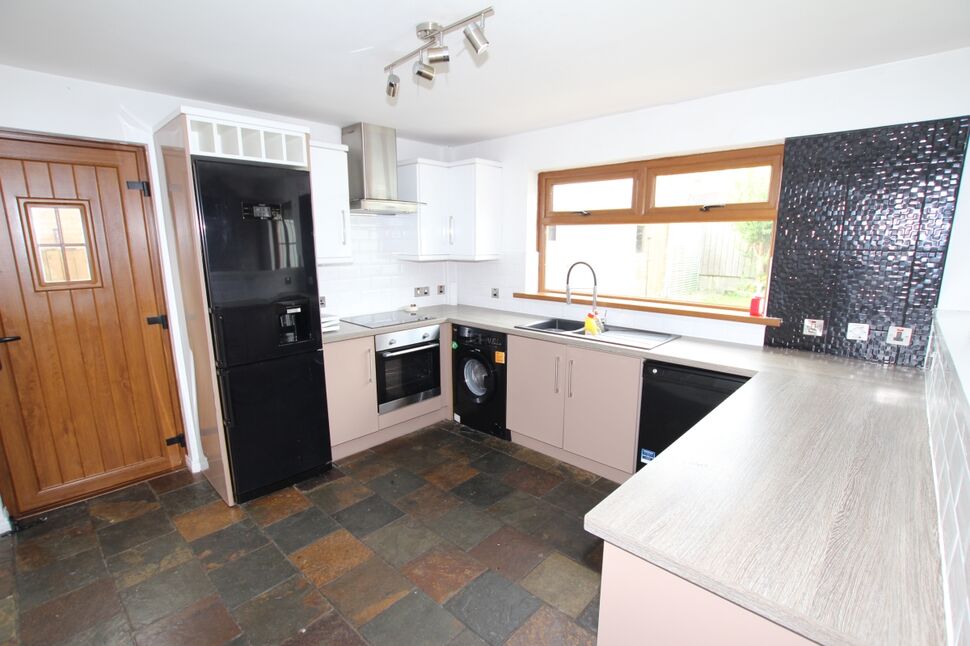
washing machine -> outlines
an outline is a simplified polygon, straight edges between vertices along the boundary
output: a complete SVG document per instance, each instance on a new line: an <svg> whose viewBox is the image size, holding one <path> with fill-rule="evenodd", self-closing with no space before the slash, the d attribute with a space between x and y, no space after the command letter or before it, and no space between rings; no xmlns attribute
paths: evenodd
<svg viewBox="0 0 970 646"><path fill-rule="evenodd" d="M506 427L506 362L507 338L505 334L461 325L452 325L452 359L454 411L455 420L469 427L509 441L511 435Z"/></svg>

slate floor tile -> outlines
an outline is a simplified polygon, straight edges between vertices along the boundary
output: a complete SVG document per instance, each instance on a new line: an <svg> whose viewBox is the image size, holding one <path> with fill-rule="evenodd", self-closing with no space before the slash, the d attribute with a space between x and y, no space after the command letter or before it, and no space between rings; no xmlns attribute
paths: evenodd
<svg viewBox="0 0 970 646"><path fill-rule="evenodd" d="M372 646L427 646L433 644L446 644L463 630L464 626L451 614L433 601L420 591L413 591L360 629L362 634Z"/></svg>
<svg viewBox="0 0 970 646"><path fill-rule="evenodd" d="M339 529L290 555L290 559L315 586L322 586L350 571L373 556L373 551L345 530Z"/></svg>
<svg viewBox="0 0 970 646"><path fill-rule="evenodd" d="M286 559L275 545L268 544L209 573L209 578L228 607L233 608L245 602L289 578L296 573L296 568Z"/></svg>
<svg viewBox="0 0 970 646"><path fill-rule="evenodd" d="M16 582L19 608L21 613L66 593L91 583L107 575L101 552L95 548L52 563L32 571L17 574Z"/></svg>
<svg viewBox="0 0 970 646"><path fill-rule="evenodd" d="M487 453L490 449L477 442L472 441L462 437L456 437L455 440L437 449L437 452L443 455L451 462L467 463Z"/></svg>
<svg viewBox="0 0 970 646"><path fill-rule="evenodd" d="M579 626L568 617L544 605L508 639L505 646L533 646L537 644L555 644L565 646L594 646L596 642L596 637Z"/></svg>
<svg viewBox="0 0 970 646"><path fill-rule="evenodd" d="M22 613L20 619L20 642L25 646L36 644L45 646L58 643L114 617L124 612L111 578L102 578L88 585L75 590L43 605Z"/></svg>
<svg viewBox="0 0 970 646"><path fill-rule="evenodd" d="M461 500L433 485L428 484L396 501L395 505L411 516L422 521L429 521L462 504Z"/></svg>
<svg viewBox="0 0 970 646"><path fill-rule="evenodd" d="M471 630L466 629L447 644L450 646L487 646L487 642L483 640Z"/></svg>
<svg viewBox="0 0 970 646"><path fill-rule="evenodd" d="M303 511L296 513L265 528L265 532L279 547L285 553L290 553L307 545L339 528L339 524L315 505Z"/></svg>
<svg viewBox="0 0 970 646"><path fill-rule="evenodd" d="M244 633L247 641L254 646L278 644L311 624L324 614L332 612L333 608L316 589L302 577L295 576L244 604L233 611L233 615Z"/></svg>
<svg viewBox="0 0 970 646"><path fill-rule="evenodd" d="M516 459L504 453L493 451L489 452L478 458L470 462L470 466L480 471L494 475L502 475L520 467L523 463Z"/></svg>
<svg viewBox="0 0 970 646"><path fill-rule="evenodd" d="M598 593L590 602L577 619L577 623L594 634L598 632L598 624L599 610L600 594Z"/></svg>
<svg viewBox="0 0 970 646"><path fill-rule="evenodd" d="M361 538L386 525L403 515L402 511L378 496L374 495L334 514L333 518L356 537Z"/></svg>
<svg viewBox="0 0 970 646"><path fill-rule="evenodd" d="M422 477L428 482L444 490L450 489L478 474L478 470L473 468L464 462L450 460L423 472Z"/></svg>
<svg viewBox="0 0 970 646"><path fill-rule="evenodd" d="M513 581L517 581L527 574L546 557L550 554L551 548L542 542L511 527L503 526L469 551L471 555L494 571Z"/></svg>
<svg viewBox="0 0 970 646"><path fill-rule="evenodd" d="M524 464L502 475L502 481L511 486L534 496L543 496L563 482L561 477L529 464Z"/></svg>
<svg viewBox="0 0 970 646"><path fill-rule="evenodd" d="M136 546L149 540L172 531L173 527L166 512L160 508L142 514L136 517L103 527L97 531L100 545L106 558Z"/></svg>
<svg viewBox="0 0 970 646"><path fill-rule="evenodd" d="M328 514L333 514L373 495L373 491L350 477L339 479L324 485L307 494L307 498Z"/></svg>
<svg viewBox="0 0 970 646"><path fill-rule="evenodd" d="M206 571L212 571L238 559L267 544L269 540L249 518L204 536L190 543L192 550L203 566Z"/></svg>
<svg viewBox="0 0 970 646"><path fill-rule="evenodd" d="M96 529L138 517L145 513L159 509L160 505L156 495L146 482L124 488L98 497L88 501L88 510Z"/></svg>
<svg viewBox="0 0 970 646"><path fill-rule="evenodd" d="M420 556L443 542L442 538L413 518L409 517L403 517L369 535L363 540L373 551L386 561L395 567L399 567Z"/></svg>
<svg viewBox="0 0 970 646"><path fill-rule="evenodd" d="M24 521L24 528L17 533L16 538L18 544L24 542L32 540L49 532L82 523L92 522L88 510L88 502L80 502L29 518Z"/></svg>
<svg viewBox="0 0 970 646"><path fill-rule="evenodd" d="M544 500L561 508L577 516L583 516L603 499L606 495L591 488L568 480L556 487L543 496Z"/></svg>
<svg viewBox="0 0 970 646"><path fill-rule="evenodd" d="M553 545L556 549L575 560L586 564L592 569L599 571L601 564L602 540L584 530L582 519L560 514L552 518L548 518L546 523L529 533L537 538Z"/></svg>
<svg viewBox="0 0 970 646"><path fill-rule="evenodd" d="M339 462L338 466L342 472L362 482L367 482L371 480L394 470L398 466L383 457L370 451L366 451L347 458Z"/></svg>
<svg viewBox="0 0 970 646"><path fill-rule="evenodd" d="M335 611L331 611L312 624L303 632L286 641L283 646L367 646L365 640Z"/></svg>
<svg viewBox="0 0 970 646"><path fill-rule="evenodd" d="M183 469L149 480L148 484L158 496L199 481L205 479L201 473L193 473L187 469Z"/></svg>
<svg viewBox="0 0 970 646"><path fill-rule="evenodd" d="M98 547L98 542L93 525L89 522L83 522L50 531L28 541L18 541L14 549L16 567L19 572L28 572L50 564L59 559L65 558Z"/></svg>
<svg viewBox="0 0 970 646"><path fill-rule="evenodd" d="M402 569L403 573L432 599L440 604L444 602L486 570L485 566L467 553L452 547L438 547L408 563Z"/></svg>
<svg viewBox="0 0 970 646"><path fill-rule="evenodd" d="M321 588L321 592L340 612L343 616L355 625L359 626L369 621L408 594L412 587L411 583L396 570L386 564L379 557L372 557L351 571Z"/></svg>
<svg viewBox="0 0 970 646"><path fill-rule="evenodd" d="M587 568L559 554L554 552L527 575L520 583L529 592L573 618L578 617L599 591L599 576Z"/></svg>
<svg viewBox="0 0 970 646"><path fill-rule="evenodd" d="M131 626L124 612L120 612L114 616L75 633L64 642L60 642L57 646L131 646L135 643Z"/></svg>
<svg viewBox="0 0 970 646"><path fill-rule="evenodd" d="M187 541L191 542L242 520L246 515L245 511L238 506L230 507L221 500L217 500L192 511L176 516L172 520L178 530Z"/></svg>
<svg viewBox="0 0 970 646"><path fill-rule="evenodd" d="M596 482L592 484L592 488L604 494L609 495L621 485L601 476Z"/></svg>
<svg viewBox="0 0 970 646"><path fill-rule="evenodd" d="M219 499L218 494L207 481L202 480L160 495L159 499L162 505L171 516L176 516L190 511Z"/></svg>
<svg viewBox="0 0 970 646"><path fill-rule="evenodd" d="M18 608L16 600L12 594L0 600L0 644L4 644L17 638L17 628Z"/></svg>
<svg viewBox="0 0 970 646"><path fill-rule="evenodd" d="M389 501L394 501L410 493L426 484L425 480L404 469L396 469L396 470L374 479L369 482L368 486L379 495Z"/></svg>
<svg viewBox="0 0 970 646"><path fill-rule="evenodd" d="M294 485L297 490L306 493L311 491L327 483L346 477L346 476L338 467L331 467L330 469L320 474L308 478Z"/></svg>
<svg viewBox="0 0 970 646"><path fill-rule="evenodd" d="M108 558L106 562L109 571L114 577L118 589L125 589L146 580L158 573L178 566L194 558L192 550L178 532L172 531L136 547Z"/></svg>
<svg viewBox="0 0 970 646"><path fill-rule="evenodd" d="M173 612L180 610L205 597L213 594L215 590L198 562L190 561L180 566L160 573L130 588L121 591L121 597L129 618L136 631Z"/></svg>
<svg viewBox="0 0 970 646"><path fill-rule="evenodd" d="M541 602L521 587L498 574L493 572L486 572L470 584L445 604L445 608L480 636L494 646L500 645L541 606Z"/></svg>
<svg viewBox="0 0 970 646"><path fill-rule="evenodd" d="M218 596L214 595L202 599L180 611L159 620L136 633L137 646L170 646L178 644L190 644L194 646L218 646L228 642L241 634L240 628Z"/></svg>
<svg viewBox="0 0 970 646"><path fill-rule="evenodd" d="M258 525L265 526L279 521L309 507L311 503L299 492L291 487L288 487L268 494L249 502L244 505L250 516Z"/></svg>
<svg viewBox="0 0 970 646"><path fill-rule="evenodd" d="M451 493L456 496L480 507L487 507L494 504L513 491L512 487L505 484L496 477L485 473L480 473L452 489Z"/></svg>
<svg viewBox="0 0 970 646"><path fill-rule="evenodd" d="M487 536L501 528L501 522L491 515L472 505L465 503L426 523L430 528L444 538L454 543L465 550L471 549Z"/></svg>

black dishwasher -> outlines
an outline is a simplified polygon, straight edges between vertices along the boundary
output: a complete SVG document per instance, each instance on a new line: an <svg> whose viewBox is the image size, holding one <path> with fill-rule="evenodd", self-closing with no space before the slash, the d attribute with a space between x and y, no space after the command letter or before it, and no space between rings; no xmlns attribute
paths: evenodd
<svg viewBox="0 0 970 646"><path fill-rule="evenodd" d="M637 469L642 468L744 384L749 378L678 365L645 360L641 402L639 436L637 455Z"/></svg>

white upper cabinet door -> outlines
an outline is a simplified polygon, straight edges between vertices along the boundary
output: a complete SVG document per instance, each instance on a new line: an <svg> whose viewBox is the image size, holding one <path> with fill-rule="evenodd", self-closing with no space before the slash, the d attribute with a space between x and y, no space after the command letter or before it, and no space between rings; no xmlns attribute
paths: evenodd
<svg viewBox="0 0 970 646"><path fill-rule="evenodd" d="M352 260L349 200L347 146L310 142L311 201L313 216L316 260L318 264L350 263Z"/></svg>
<svg viewBox="0 0 970 646"><path fill-rule="evenodd" d="M417 216L417 247L411 252L399 254L400 259L422 261L447 260L451 252L451 244L453 237L448 214L450 209L449 183L451 181L449 164L421 159L404 162L398 166L398 195L401 200L421 202Z"/></svg>

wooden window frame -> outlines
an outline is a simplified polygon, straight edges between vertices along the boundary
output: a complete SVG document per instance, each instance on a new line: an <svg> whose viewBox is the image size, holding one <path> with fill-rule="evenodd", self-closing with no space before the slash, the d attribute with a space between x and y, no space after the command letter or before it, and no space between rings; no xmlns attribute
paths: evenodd
<svg viewBox="0 0 970 646"><path fill-rule="evenodd" d="M53 291L73 289L88 289L102 286L97 246L94 237L94 225L89 200L50 198L18 198L21 219L26 236L31 263L33 283L36 291ZM35 237L29 209L33 207L61 208L74 207L81 209L84 241L89 256L91 273L91 279L84 281L46 282L39 250L41 246L53 246L51 245L39 245ZM72 244L64 244L63 237L59 245L63 255L65 246L77 246ZM67 261L66 256L64 256L65 270Z"/></svg>
<svg viewBox="0 0 970 646"><path fill-rule="evenodd" d="M546 227L558 225L657 224L707 222L770 221L776 224L783 165L784 144L759 147L545 172L538 175L537 233L536 246L539 256L539 294L516 294L516 296L558 300L563 291L547 289L545 271ZM751 167L771 166L771 176L768 199L764 202L730 204L704 210L704 204L672 207L654 207L655 180L658 176ZM633 177L632 208L617 210L591 210L583 213L552 211L552 192L555 185ZM715 310L733 313L747 312L747 308L713 305L708 303L603 294L604 302L614 300L613 307L659 311L650 307L653 303L663 310L682 308L690 316L692 310ZM765 317L744 317L738 317L773 325L781 322ZM772 227L772 250L776 230Z"/></svg>

